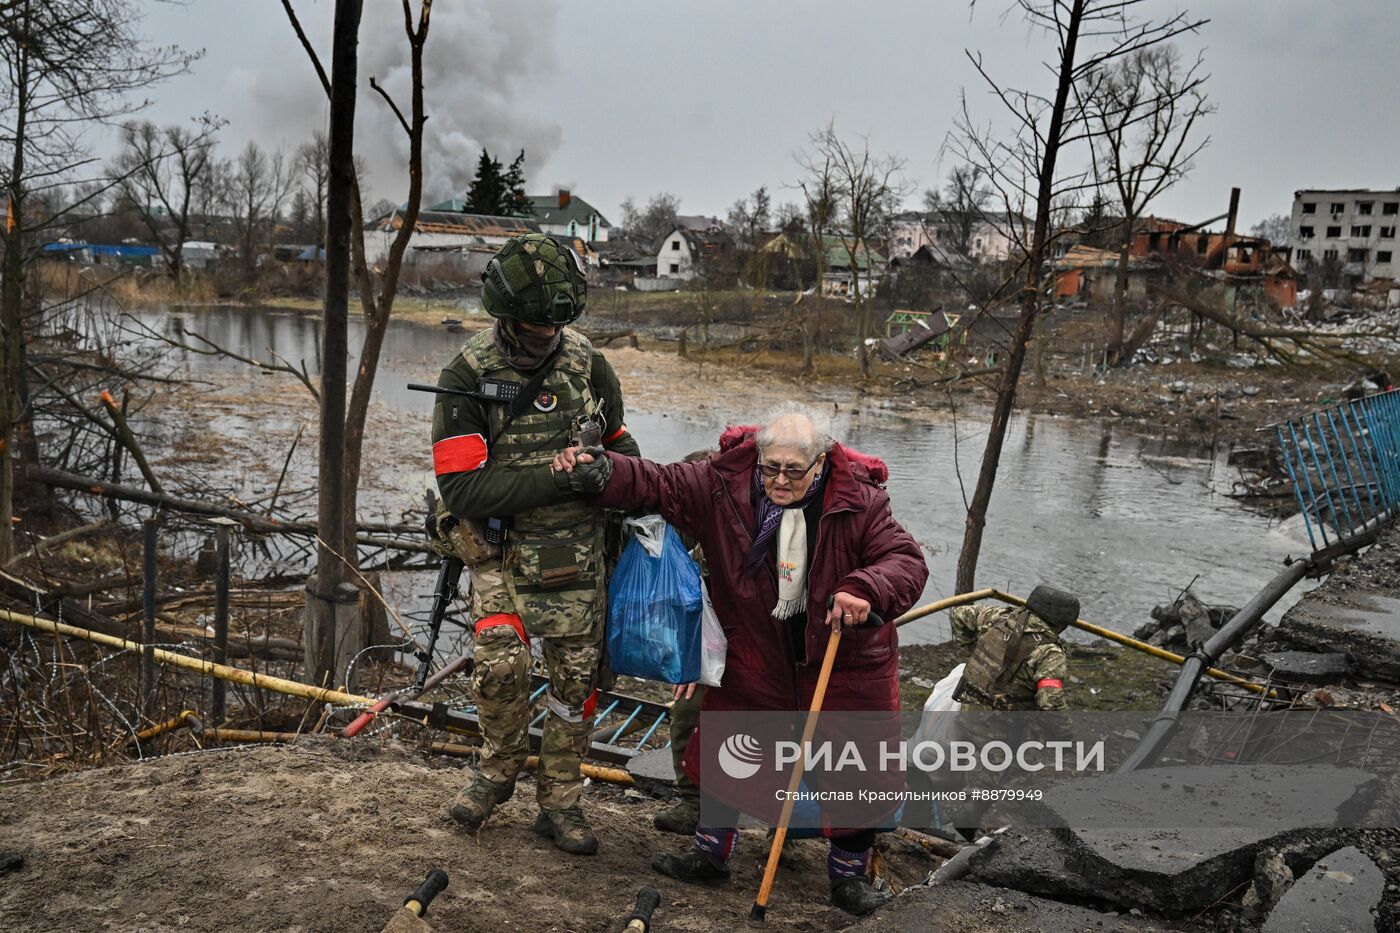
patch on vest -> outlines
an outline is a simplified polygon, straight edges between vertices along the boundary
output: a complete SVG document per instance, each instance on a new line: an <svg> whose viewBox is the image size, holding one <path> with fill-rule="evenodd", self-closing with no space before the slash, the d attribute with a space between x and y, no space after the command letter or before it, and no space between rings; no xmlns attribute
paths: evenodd
<svg viewBox="0 0 1400 933"><path fill-rule="evenodd" d="M559 398L557 394L547 391L543 391L539 393L534 401L534 405L536 409L542 412L551 412L558 406Z"/></svg>

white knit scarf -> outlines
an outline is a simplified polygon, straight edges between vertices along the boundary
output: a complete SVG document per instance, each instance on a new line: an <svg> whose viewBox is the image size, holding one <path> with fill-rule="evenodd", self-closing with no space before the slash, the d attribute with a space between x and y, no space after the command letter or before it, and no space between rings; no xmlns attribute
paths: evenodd
<svg viewBox="0 0 1400 933"><path fill-rule="evenodd" d="M807 600L806 574L807 568L807 530L804 508L789 508L784 510L777 538L776 554L778 601L772 612L772 616L779 619L788 619L806 608Z"/></svg>

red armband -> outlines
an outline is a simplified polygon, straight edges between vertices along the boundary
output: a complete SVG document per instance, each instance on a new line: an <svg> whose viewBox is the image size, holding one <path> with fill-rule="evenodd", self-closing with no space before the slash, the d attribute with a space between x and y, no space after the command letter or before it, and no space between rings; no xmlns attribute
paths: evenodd
<svg viewBox="0 0 1400 933"><path fill-rule="evenodd" d="M606 445L616 440L626 432L626 426L624 424L602 441Z"/></svg>
<svg viewBox="0 0 1400 933"><path fill-rule="evenodd" d="M1038 681L1036 686L1037 690L1049 688L1062 689L1063 685L1061 680L1057 678L1043 678Z"/></svg>
<svg viewBox="0 0 1400 933"><path fill-rule="evenodd" d="M487 459L487 446L482 434L476 433L445 438L433 444L433 456L435 475L440 476L453 473L474 471L484 465Z"/></svg>

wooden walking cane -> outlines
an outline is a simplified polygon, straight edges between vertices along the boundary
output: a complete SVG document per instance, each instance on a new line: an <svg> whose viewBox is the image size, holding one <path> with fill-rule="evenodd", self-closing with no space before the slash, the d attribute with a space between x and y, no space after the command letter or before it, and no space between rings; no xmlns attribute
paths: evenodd
<svg viewBox="0 0 1400 933"><path fill-rule="evenodd" d="M779 860L793 809L796 795L802 781L807 748L813 737L842 633L841 625L833 625L818 677L799 748L801 752L795 764L768 857L759 891L751 911L751 920L761 922L765 919L767 904L775 878ZM862 626L882 626L885 620L872 609ZM834 597L828 599L828 610L834 604Z"/></svg>

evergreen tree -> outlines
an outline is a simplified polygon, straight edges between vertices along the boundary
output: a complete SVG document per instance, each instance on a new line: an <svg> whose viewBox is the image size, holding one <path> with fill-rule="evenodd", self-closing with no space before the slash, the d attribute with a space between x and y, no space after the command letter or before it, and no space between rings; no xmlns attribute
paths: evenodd
<svg viewBox="0 0 1400 933"><path fill-rule="evenodd" d="M501 163L495 159L483 148L479 158L475 176L468 189L464 209L466 213L489 215L500 215L506 198L507 190Z"/></svg>
<svg viewBox="0 0 1400 933"><path fill-rule="evenodd" d="M505 199L503 215L525 217L534 215L533 203L525 193L525 183L523 167L525 153L523 148L511 164L504 177Z"/></svg>

